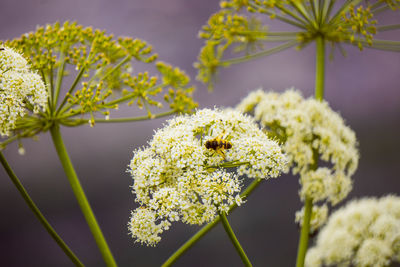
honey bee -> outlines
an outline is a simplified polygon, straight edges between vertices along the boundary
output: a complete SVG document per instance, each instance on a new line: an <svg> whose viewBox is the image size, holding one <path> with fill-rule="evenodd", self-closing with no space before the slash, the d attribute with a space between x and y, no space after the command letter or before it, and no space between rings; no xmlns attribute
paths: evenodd
<svg viewBox="0 0 400 267"><path fill-rule="evenodd" d="M0 48L0 51L5 50L5 48Z"/></svg>
<svg viewBox="0 0 400 267"><path fill-rule="evenodd" d="M207 149L211 149L215 151L218 154L222 156L225 161L225 154L223 150L227 150L232 148L232 143L226 140L222 139L222 137L224 133L221 134L215 138L207 141L205 142L205 146Z"/></svg>

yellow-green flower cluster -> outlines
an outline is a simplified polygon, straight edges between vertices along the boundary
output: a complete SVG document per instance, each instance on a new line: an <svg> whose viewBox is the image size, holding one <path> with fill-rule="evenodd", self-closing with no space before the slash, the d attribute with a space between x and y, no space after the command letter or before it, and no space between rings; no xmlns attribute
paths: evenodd
<svg viewBox="0 0 400 267"><path fill-rule="evenodd" d="M192 112L197 106L191 97L195 88L189 85L190 79L183 71L168 64L160 61L156 61L158 56L153 51L152 47L142 40L127 37L115 38L103 31L81 26L76 23L65 22L64 24L57 23L43 27L38 27L35 32L24 34L19 38L3 42L8 46L22 52L27 58L29 63L36 72L40 74L48 90L48 107L45 113L29 117L16 128L14 140L23 137L30 137L38 132L45 131L55 122L62 125L75 126L88 123L92 126L98 121L104 121L104 117L110 121L110 109L117 109L121 103L135 104L140 108L145 108L148 119L153 118L160 114L164 114ZM147 72L133 73L133 67L135 62L147 63L157 70L157 74L151 75ZM161 109L166 103L169 109L155 113L153 107ZM73 77L67 84L63 79L67 75ZM9 75L7 70L3 75ZM137 116L142 119L147 116Z"/></svg>
<svg viewBox="0 0 400 267"><path fill-rule="evenodd" d="M132 236L138 242L153 245L160 241L160 233L168 228L173 221L181 221L188 224L201 224L211 221L220 212L227 212L230 205L235 203L239 205L243 202L239 195L242 185L239 175L244 174L250 177L256 177L263 178L276 177L286 168L286 159L277 143L269 139L266 134L262 132L251 118L234 110L203 109L198 111L193 115L179 116L168 121L166 126L156 132L148 147L136 150L130 164L130 172L134 180L133 191L140 206L133 212L129 227ZM206 142L216 139L221 142L229 142L232 146L229 150L222 147L215 149L205 147ZM237 172L228 171L227 168L237 168Z"/></svg>
<svg viewBox="0 0 400 267"><path fill-rule="evenodd" d="M360 40L360 36L364 37L368 45L372 45L373 39L373 35L376 34L376 27L373 25L377 24L377 20L372 20L373 16L373 13L371 13L370 8L364 8L363 6L359 6L356 10L353 6L350 6L348 13L343 13L343 20L346 24L351 26L347 28L347 33L349 36L350 42L354 43L356 39ZM363 48L363 44L359 41L357 43L361 51ZM343 29L342 27L339 29Z"/></svg>
<svg viewBox="0 0 400 267"><path fill-rule="evenodd" d="M374 44L374 36L379 28L374 18L375 14L389 8L395 10L399 7L399 0L380 0L375 3L369 2L365 5L359 5L361 1L346 1L338 7L334 6L339 2L332 0L315 1L311 0L296 1L290 0L231 0L220 2L221 9L210 17L207 25L203 26L199 36L206 41L198 56L198 62L194 64L198 71L197 79L211 86L214 76L219 68L265 56L296 46L301 49L318 38L334 47L344 43L355 45L361 50L365 47L369 47L386 50L399 50L400 44L381 40ZM265 22L265 18L278 20L293 27L294 31L277 32L271 31ZM246 55L233 56L233 52L239 52L246 50ZM269 46L274 41L282 44ZM393 29L399 28L397 24Z"/></svg>
<svg viewBox="0 0 400 267"><path fill-rule="evenodd" d="M400 198L396 196L387 196L379 199L375 198L366 198L351 202L344 207L334 212L330 217L326 225L321 230L317 239L316 245L307 252L306 261L306 266L310 267L323 266L352 266L359 267L382 266L389 266L391 262L400 262Z"/></svg>
<svg viewBox="0 0 400 267"><path fill-rule="evenodd" d="M301 188L299 193L302 200L312 199L314 203L321 201L328 201L333 205L337 204L347 196L352 187L351 177L357 168L359 156L357 148L357 141L354 133L349 127L345 126L344 121L339 114L331 110L327 102L317 100L313 98L304 99L299 91L291 89L283 93L265 92L261 89L249 94L237 107L242 112L254 111L254 116L265 128L269 136L281 142L283 151L287 155L293 174L300 174L300 180ZM324 161L326 166L317 167L319 161Z"/></svg>
<svg viewBox="0 0 400 267"><path fill-rule="evenodd" d="M39 75L30 70L29 66L23 56L10 48L6 47L0 50L0 122L0 135L4 136L8 136L12 130L16 127L17 120L26 115L29 111L32 112L37 113L42 109L44 109L47 103L47 92L44 84Z"/></svg>

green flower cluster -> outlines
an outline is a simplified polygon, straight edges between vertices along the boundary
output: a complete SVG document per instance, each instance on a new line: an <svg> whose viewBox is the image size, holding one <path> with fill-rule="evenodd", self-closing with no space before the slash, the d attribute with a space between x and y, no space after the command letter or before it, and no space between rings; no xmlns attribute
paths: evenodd
<svg viewBox="0 0 400 267"><path fill-rule="evenodd" d="M231 0L220 2L221 10L210 17L208 24L204 26L199 36L205 40L205 45L200 52L195 67L199 69L197 79L211 86L218 67L223 67L275 53L294 46L301 48L321 37L326 42L331 44L333 48L343 43L355 45L361 50L365 47L369 47L386 50L399 50L400 44L381 40L374 41L374 35L379 31L399 28L399 25L393 25L377 27L374 15L387 9L397 10L399 6L399 0L382 0L372 4L368 2L366 7L359 4L361 0L349 0L336 9L334 0L315 1L311 0ZM296 31L278 32L270 31L267 26L263 24L263 16L279 20L296 28ZM267 49L263 48L266 42L279 42L283 44ZM232 54L243 51L247 53L243 56L232 58Z"/></svg>
<svg viewBox="0 0 400 267"><path fill-rule="evenodd" d="M154 53L152 47L142 40L125 37L121 38L115 38L104 31L94 30L90 27L84 27L75 23L66 22L62 24L58 23L37 28L35 32L24 34L19 38L13 40L5 41L4 44L22 53L27 59L29 65L42 77L48 92L48 104L43 112L26 116L16 123L13 136L9 140L5 140L3 145L24 137L30 137L38 132L47 131L54 123L70 126L76 126L89 123L92 127L96 122L109 122L132 121L140 119L148 119L174 113L192 112L197 105L192 98L194 87L189 85L190 79L184 72L165 63L157 60L158 55ZM110 119L110 109L118 109L119 104L124 103L135 104L140 108L145 108L147 115L143 117ZM151 75L147 72L132 73L134 62L154 64L159 74ZM170 109L164 113L153 114L153 107L162 108L166 104ZM65 76L76 77L62 83ZM64 98L59 97L63 92Z"/></svg>

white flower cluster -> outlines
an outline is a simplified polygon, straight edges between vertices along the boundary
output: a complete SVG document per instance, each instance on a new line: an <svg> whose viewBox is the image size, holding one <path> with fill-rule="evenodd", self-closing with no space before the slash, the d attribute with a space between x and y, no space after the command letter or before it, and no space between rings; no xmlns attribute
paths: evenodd
<svg viewBox="0 0 400 267"><path fill-rule="evenodd" d="M344 121L339 114L331 110L327 102L310 98L305 100L297 90L290 89L281 94L273 92L265 92L260 89L250 94L238 105L237 109L243 112L254 111L254 117L262 123L269 135L281 141L283 150L288 157L289 163L294 174L299 173L301 186L300 195L303 201L307 196L315 202L327 200L333 205L337 204L350 192L352 185L351 177L357 168L359 156L357 148L357 142L354 132L344 124ZM316 168L320 160L325 161L325 167Z"/></svg>
<svg viewBox="0 0 400 267"><path fill-rule="evenodd" d="M140 206L132 214L129 229L132 236L138 242L153 245L160 241L159 233L169 228L171 222L180 220L185 223L199 225L212 220L220 212L227 212L230 205L235 204L239 205L243 202L239 195L242 185L238 175L244 174L250 177L256 177L263 178L276 177L286 168L286 159L277 143L269 139L266 134L262 132L252 118L234 110L202 109L191 115L178 116L168 121L165 127L156 131L148 147L136 150L130 164L130 172L134 180L133 191ZM220 145L216 149L204 147L207 141L218 141L218 144L229 143L232 147L228 149ZM234 167L239 168L237 173L226 171Z"/></svg>
<svg viewBox="0 0 400 267"><path fill-rule="evenodd" d="M47 92L44 84L39 75L30 70L26 60L18 53L12 49L6 47L0 51L0 131L0 135L4 136L8 136L15 127L17 120L26 114L26 103L29 103L33 107L32 111L36 113L47 104Z"/></svg>
<svg viewBox="0 0 400 267"><path fill-rule="evenodd" d="M316 246L310 249L306 256L306 266L310 267L323 266L351 266L360 267L383 266L389 266L390 262L400 262L400 198L395 196L387 196L379 199L375 198L367 198L351 202L331 215L326 226L322 228L317 239Z"/></svg>

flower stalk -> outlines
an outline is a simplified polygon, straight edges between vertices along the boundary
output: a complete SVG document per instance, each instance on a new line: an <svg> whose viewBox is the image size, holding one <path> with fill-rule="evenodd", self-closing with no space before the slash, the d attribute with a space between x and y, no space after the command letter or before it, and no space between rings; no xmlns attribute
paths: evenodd
<svg viewBox="0 0 400 267"><path fill-rule="evenodd" d="M46 219L34 202L31 198L26 190L16 175L11 168L4 156L0 150L0 161L11 180L25 201L28 206L37 218L42 225L64 252L71 260L76 266L84 266L83 264L73 252L63 240L57 233Z"/></svg>
<svg viewBox="0 0 400 267"><path fill-rule="evenodd" d="M309 197L306 197L305 201L304 216L302 225L301 230L297 256L296 267L304 267L305 256L307 252L310 228L311 213L313 204L313 200ZM325 64L325 42L322 36L318 36L316 39L316 61L315 94L315 98L320 101L322 101L324 96ZM316 170L318 167L318 152L314 150L313 152L314 162L312 169Z"/></svg>
<svg viewBox="0 0 400 267"><path fill-rule="evenodd" d="M162 264L162 267L167 267L172 266L173 262L174 263L188 250L198 241L221 221L221 217L217 216L213 221L204 226L194 235L188 240L177 250ZM243 192L240 196L243 199L247 198L259 185L262 180L262 179L259 178L254 180ZM236 202L235 204L231 205L228 212L232 212L237 206Z"/></svg>
<svg viewBox="0 0 400 267"><path fill-rule="evenodd" d="M82 187L72 164L65 146L63 142L59 127L58 125L53 125L50 129L52 139L58 155L76 198L81 209L92 233L99 248L105 262L107 266L117 266L112 254L104 237L89 203L86 197Z"/></svg>
<svg viewBox="0 0 400 267"><path fill-rule="evenodd" d="M305 208L303 223L301 229L300 238L298 248L296 267L303 267L304 265L305 256L307 251L308 245L309 236L310 228L310 223L312 206L312 199L308 198L305 201Z"/></svg>
<svg viewBox="0 0 400 267"><path fill-rule="evenodd" d="M231 241L242 260L245 266L252 266L252 265L244 251L240 244L229 223L227 219L226 214L225 212L221 212L220 215L220 217L222 221L223 226Z"/></svg>
<svg viewBox="0 0 400 267"><path fill-rule="evenodd" d="M316 38L316 64L315 91L315 98L320 101L323 100L324 96L324 91L325 69L325 42L324 37L320 36Z"/></svg>

